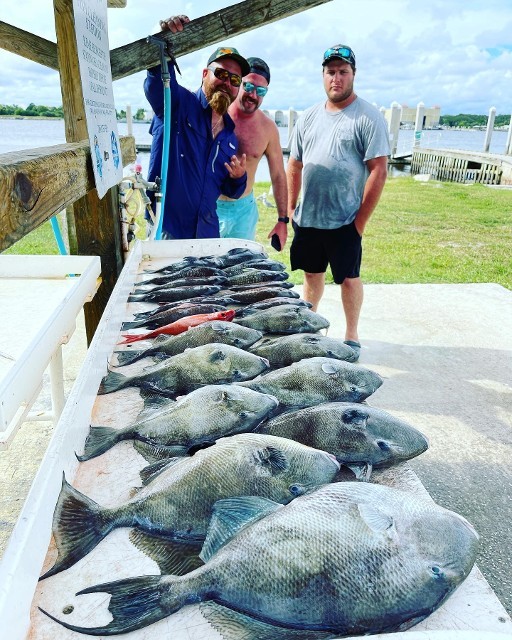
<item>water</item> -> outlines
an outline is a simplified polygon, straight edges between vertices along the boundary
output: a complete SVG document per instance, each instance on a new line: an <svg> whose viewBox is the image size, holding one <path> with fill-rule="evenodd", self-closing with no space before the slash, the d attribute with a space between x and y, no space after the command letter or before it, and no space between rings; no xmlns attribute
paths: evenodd
<svg viewBox="0 0 512 640"><path fill-rule="evenodd" d="M60 144L65 142L64 124L63 120L52 120L14 119L0 118L0 154L20 150ZM435 148L447 148L479 152L483 150L486 132L477 130L430 130L422 132L421 146ZM414 130L400 130L397 149L397 155L411 153L414 137ZM493 131L490 148L491 153L504 154L507 138L507 131ZM139 123L133 122L133 133L138 144L150 144L149 123ZM256 181L271 181L267 161L264 157L259 164L256 176ZM149 152L141 152L138 157L145 175L149 162ZM282 147L286 147L288 143L288 128L280 126L279 130ZM127 135L127 123L118 123L119 135ZM128 167L124 173L129 172Z"/></svg>

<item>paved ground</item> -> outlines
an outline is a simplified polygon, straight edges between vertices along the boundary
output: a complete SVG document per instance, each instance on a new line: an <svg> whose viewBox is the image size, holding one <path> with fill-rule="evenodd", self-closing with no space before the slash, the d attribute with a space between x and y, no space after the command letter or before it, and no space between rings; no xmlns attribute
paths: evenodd
<svg viewBox="0 0 512 640"><path fill-rule="evenodd" d="M385 376L385 383L369 400L369 404L386 410L410 422L430 437L430 450L411 463L435 501L464 515L480 533L482 546L477 564L507 610L512 615L512 531L509 525L512 518L512 292L493 284L474 285L368 285L360 326L363 345L360 362ZM30 423L24 425L8 451L0 452L0 549L2 553L52 432L50 423ZM63 355L68 391L77 374L85 352L85 333L81 316L77 329ZM338 286L329 286L319 310L331 320L330 336L343 336L343 325Z"/></svg>
<svg viewBox="0 0 512 640"><path fill-rule="evenodd" d="M376 370L386 378L381 388L367 400L369 404L386 410L410 422L430 438L430 450L410 463L436 502L462 514L474 525L481 537L481 549L477 564L508 612L512 614L512 432L512 292L492 283L469 285L368 285L360 325L360 335L363 346L360 363ZM328 287L319 310L331 320L330 337L343 336L343 326L338 287Z"/></svg>

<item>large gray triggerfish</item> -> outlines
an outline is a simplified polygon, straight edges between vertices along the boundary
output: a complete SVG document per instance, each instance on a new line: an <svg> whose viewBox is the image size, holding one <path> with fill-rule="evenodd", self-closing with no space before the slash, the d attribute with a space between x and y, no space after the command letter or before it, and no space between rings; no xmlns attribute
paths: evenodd
<svg viewBox="0 0 512 640"><path fill-rule="evenodd" d="M116 507L102 507L64 481L53 516L53 536L59 553L54 566L45 573L43 578L53 575L71 566L86 555L113 530L120 527L132 527L144 533L165 538L168 543L164 558L168 571L175 573L195 561L205 537L213 505L219 499L243 495L261 496L284 504L314 488L332 481L341 467L333 455L290 440L264 434L243 433L218 440L213 446L196 452L192 457L168 459L151 467L143 475L144 485L132 499ZM147 543L136 536L132 540L149 554L152 546L161 547L163 542Z"/></svg>
<svg viewBox="0 0 512 640"><path fill-rule="evenodd" d="M386 486L348 482L326 485L284 506L254 497L241 497L217 502L201 556L206 564L183 576L145 576L92 586L79 593L111 593L108 608L114 619L104 626L87 628L52 618L67 628L90 635L113 635L142 628L179 610L188 603L210 602L222 605L239 617L243 616L249 629L252 624L267 626L266 638L283 638L282 631L288 629L292 635L300 629L308 639L374 634L406 630L421 621L441 605L468 575L474 565L478 544L478 534L463 517L439 506L429 499Z"/></svg>

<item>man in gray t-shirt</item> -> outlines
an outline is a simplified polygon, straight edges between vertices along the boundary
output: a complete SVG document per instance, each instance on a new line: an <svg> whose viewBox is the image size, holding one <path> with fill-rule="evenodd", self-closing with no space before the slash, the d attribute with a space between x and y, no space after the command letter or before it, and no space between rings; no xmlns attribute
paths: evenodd
<svg viewBox="0 0 512 640"><path fill-rule="evenodd" d="M290 250L292 270L301 269L305 272L303 297L313 304L313 310L317 309L324 290L326 268L330 265L335 283L340 284L342 301L346 322L345 341L359 354L358 322L363 299L363 286L359 274L362 253L361 242L365 226L378 202L387 177L387 157L389 153L388 131L384 118L378 110L355 94L353 85L356 68L355 56L349 46L337 45L324 52L323 67L323 79L327 100L308 109L300 116L293 133L290 156L287 167L288 199L288 212L293 218L294 236ZM296 205L302 188L301 202Z"/></svg>

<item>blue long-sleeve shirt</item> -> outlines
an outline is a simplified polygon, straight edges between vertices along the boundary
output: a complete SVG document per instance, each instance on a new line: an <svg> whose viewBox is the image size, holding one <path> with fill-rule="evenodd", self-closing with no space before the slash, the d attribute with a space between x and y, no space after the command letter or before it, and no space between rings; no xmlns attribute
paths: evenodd
<svg viewBox="0 0 512 640"><path fill-rule="evenodd" d="M221 193L231 198L239 198L246 189L247 174L237 179L231 178L224 164L237 152L238 142L234 132L234 124L229 115L224 115L224 129L213 139L211 129L211 119L212 111L201 88L195 94L177 83L173 66L169 64L171 79L171 116L170 151L165 202L162 228L175 239L210 238L219 237L219 225L216 210L216 200ZM154 117L150 127L152 142L148 176L148 181L154 181L161 173L163 132L164 128L164 96L160 65L148 70L144 85L145 94L154 112Z"/></svg>

